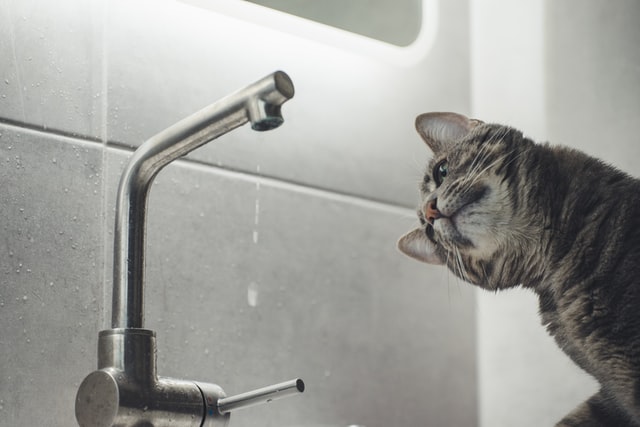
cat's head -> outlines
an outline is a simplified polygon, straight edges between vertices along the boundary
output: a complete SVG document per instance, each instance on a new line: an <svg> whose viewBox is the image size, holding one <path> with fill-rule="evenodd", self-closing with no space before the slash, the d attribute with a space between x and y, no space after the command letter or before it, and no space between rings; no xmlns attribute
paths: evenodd
<svg viewBox="0 0 640 427"><path fill-rule="evenodd" d="M430 264L445 264L457 275L467 281L484 287L495 288L485 270L493 267L495 262L508 255L515 242L527 233L526 218L517 212L517 174L515 161L531 141L523 140L521 133L505 126L491 125L453 113L425 113L416 118L417 131L433 153L420 187L422 199L418 214L421 225L401 237L398 243L399 250L409 256Z"/></svg>

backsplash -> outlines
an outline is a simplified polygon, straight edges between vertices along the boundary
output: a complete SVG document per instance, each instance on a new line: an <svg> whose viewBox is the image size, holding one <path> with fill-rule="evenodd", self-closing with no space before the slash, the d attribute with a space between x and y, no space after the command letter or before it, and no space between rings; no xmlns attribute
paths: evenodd
<svg viewBox="0 0 640 427"><path fill-rule="evenodd" d="M263 135L246 127L224 136L160 173L150 192L148 233L146 324L158 334L158 365L160 375L214 382L233 394L298 376L304 378L308 388L302 396L233 414L230 426L407 425L477 426L474 292L442 271L423 266L397 254L395 239L413 223L414 181L423 168L418 158L427 156L412 128L412 117L448 94L449 109L469 110L465 54L451 59L462 64L454 74L437 59L453 47L464 53L467 39L445 37L449 31L467 31L455 18L467 9L463 0L440 6L441 18L450 21L432 47L433 57L423 57L407 75L417 80L422 72L449 74L448 83L427 85L421 94L396 77L404 68L265 27L259 40L228 42L256 25L180 2L66 1L50 5L32 1L0 1L0 51L5 59L0 71L0 213L2 221L0 252L0 346L0 426L27 425L75 426L74 401L79 382L95 368L98 331L110 325L115 192L121 171L133 148L168 125L276 69L288 71L296 86L296 96L285 107L283 127ZM263 42L278 46L265 56ZM335 57L335 62L322 61L318 53Z"/></svg>

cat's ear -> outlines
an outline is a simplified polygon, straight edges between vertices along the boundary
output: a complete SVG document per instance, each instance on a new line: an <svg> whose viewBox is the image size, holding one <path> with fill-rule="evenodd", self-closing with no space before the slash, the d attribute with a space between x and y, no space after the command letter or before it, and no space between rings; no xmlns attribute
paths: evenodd
<svg viewBox="0 0 640 427"><path fill-rule="evenodd" d="M436 253L436 245L430 240L426 236L424 229L420 228L416 228L401 237L397 244L399 250L408 256L430 264L440 265L444 263Z"/></svg>
<svg viewBox="0 0 640 427"><path fill-rule="evenodd" d="M460 139L467 135L473 128L482 122L474 119L470 119L463 115L449 112L432 112L419 115L416 119L415 125L418 132L426 143L434 153L439 153L447 144Z"/></svg>

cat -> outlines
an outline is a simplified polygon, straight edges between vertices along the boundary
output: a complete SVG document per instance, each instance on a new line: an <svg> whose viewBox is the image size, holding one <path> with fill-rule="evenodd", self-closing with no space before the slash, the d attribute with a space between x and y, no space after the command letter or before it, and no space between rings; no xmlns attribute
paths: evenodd
<svg viewBox="0 0 640 427"><path fill-rule="evenodd" d="M427 263L444 265L464 281L492 291L516 287L529 288L538 295L541 321L563 351L579 366L598 380L601 389L557 423L556 427L583 426L640 427L640 181L597 159L571 148L536 143L511 127L489 124L454 113L425 113L416 118L416 129L433 153L420 187L422 202L417 214L421 225L399 238L398 247L406 255Z"/></svg>

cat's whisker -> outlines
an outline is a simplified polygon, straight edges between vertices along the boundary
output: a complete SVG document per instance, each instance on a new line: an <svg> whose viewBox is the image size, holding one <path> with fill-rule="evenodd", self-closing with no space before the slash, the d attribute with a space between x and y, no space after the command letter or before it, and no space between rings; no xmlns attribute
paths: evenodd
<svg viewBox="0 0 640 427"><path fill-rule="evenodd" d="M469 181L472 181L471 182L467 184L470 188L471 187L482 177L482 175L494 166L499 163L504 161L504 159L511 155L515 150L515 149L510 152L506 153L498 158L479 172L474 176L469 176Z"/></svg>
<svg viewBox="0 0 640 427"><path fill-rule="evenodd" d="M516 150L515 148L497 159L480 171L481 166L482 167L492 151L491 148L495 147L495 143L503 139L508 134L509 130L506 128L495 133L486 141L482 145L478 153L475 157L470 170L463 179L464 185L471 186L476 183L479 178L488 170L492 168L496 164L502 162L507 157L512 155ZM515 160L525 153L528 150L525 150L511 160L508 164Z"/></svg>
<svg viewBox="0 0 640 427"><path fill-rule="evenodd" d="M490 153L490 149L489 148L490 144L483 144L471 163L470 169L468 173L465 178L469 179L468 178L475 175L479 170L481 166Z"/></svg>
<svg viewBox="0 0 640 427"><path fill-rule="evenodd" d="M448 277L451 277L451 273L453 273L453 277L456 283L460 284L460 278L462 277L463 273L458 263L458 259L455 255L455 251L447 250L447 261L446 265L449 265L449 259L453 260L452 261L452 265L447 269L449 273ZM451 282L447 279L447 285L450 286Z"/></svg>
<svg viewBox="0 0 640 427"><path fill-rule="evenodd" d="M463 263L461 254L458 248L455 248L454 252L455 256L455 260L458 266L459 274L460 272L459 277L463 280L470 283L469 277Z"/></svg>
<svg viewBox="0 0 640 427"><path fill-rule="evenodd" d="M489 157L493 151L490 149L494 147L492 146L493 138L482 145L480 152L482 154L482 158L477 156L478 161L477 162L472 169L464 178L463 182L465 186L470 186L476 182L478 178L482 176L491 166L500 161L500 159L498 159L488 166L485 166Z"/></svg>
<svg viewBox="0 0 640 427"><path fill-rule="evenodd" d="M474 185L481 176L483 174L497 164L504 161L504 159L512 155L516 150L515 148L509 152L501 156L489 165L478 174L469 185L470 187ZM513 157L513 158L506 162L505 161L505 166L509 165L530 151L528 150L523 150Z"/></svg>

